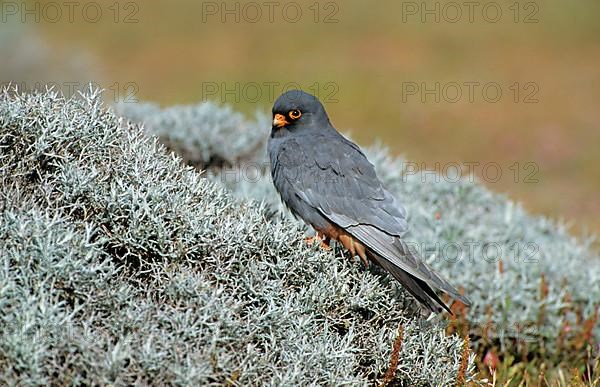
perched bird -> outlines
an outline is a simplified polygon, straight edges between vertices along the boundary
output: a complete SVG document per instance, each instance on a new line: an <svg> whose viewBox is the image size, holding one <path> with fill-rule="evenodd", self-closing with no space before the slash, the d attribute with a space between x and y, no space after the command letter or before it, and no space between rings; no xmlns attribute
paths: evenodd
<svg viewBox="0 0 600 387"><path fill-rule="evenodd" d="M402 236L407 230L406 211L378 178L372 165L358 146L343 136L333 127L323 106L316 97L300 90L291 90L280 96L273 106L273 121L268 146L273 182L283 201L295 216L300 218L315 229L319 238L326 244L331 238L342 244L353 256L358 255L367 266L370 260L378 264L391 274L423 305L431 311L438 313L443 309L450 310L434 291L440 290L467 305L471 303L453 286L422 261L402 240Z"/></svg>

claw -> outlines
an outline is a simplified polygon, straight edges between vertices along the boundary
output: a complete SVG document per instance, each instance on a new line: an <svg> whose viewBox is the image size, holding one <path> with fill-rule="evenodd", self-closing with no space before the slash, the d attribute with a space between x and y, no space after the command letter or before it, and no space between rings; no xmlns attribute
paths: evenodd
<svg viewBox="0 0 600 387"><path fill-rule="evenodd" d="M329 244L329 238L325 237L323 233L317 232L316 236L304 238L305 242L310 245L312 245L316 242L319 242L319 245L321 249L329 251L331 248Z"/></svg>

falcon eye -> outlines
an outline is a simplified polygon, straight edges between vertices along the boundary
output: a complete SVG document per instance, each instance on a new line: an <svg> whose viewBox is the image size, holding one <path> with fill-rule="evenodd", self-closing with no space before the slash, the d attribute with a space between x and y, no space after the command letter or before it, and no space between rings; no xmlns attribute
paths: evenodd
<svg viewBox="0 0 600 387"><path fill-rule="evenodd" d="M302 114L300 110L295 110L297 109L290 111L289 114L290 118L295 119L296 119L300 118L301 114Z"/></svg>

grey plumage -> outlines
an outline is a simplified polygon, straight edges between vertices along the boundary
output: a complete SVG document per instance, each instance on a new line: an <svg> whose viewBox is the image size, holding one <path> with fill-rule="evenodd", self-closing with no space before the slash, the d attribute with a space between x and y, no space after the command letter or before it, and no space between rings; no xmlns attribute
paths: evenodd
<svg viewBox="0 0 600 387"><path fill-rule="evenodd" d="M376 174L374 168L357 145L342 136L331 124L322 104L314 96L294 89L280 96L273 106L274 124L268 144L273 182L283 201L292 213L327 236L333 230L342 230L358 243L364 245L366 256L392 274L416 299L433 312L441 312L441 306L449 310L433 290L440 290L468 305L471 303L449 283L423 262L407 245L401 238L408 228L405 210L390 192L385 189Z"/></svg>

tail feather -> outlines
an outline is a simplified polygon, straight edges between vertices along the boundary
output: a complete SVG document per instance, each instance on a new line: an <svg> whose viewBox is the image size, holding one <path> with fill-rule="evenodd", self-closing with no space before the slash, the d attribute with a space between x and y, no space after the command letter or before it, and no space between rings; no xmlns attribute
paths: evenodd
<svg viewBox="0 0 600 387"><path fill-rule="evenodd" d="M422 304L435 313L440 313L443 308L450 313L452 313L448 306L442 301L428 284L414 276L406 272L385 258L377 254L370 249L368 252L369 257L375 261L393 276L398 281Z"/></svg>
<svg viewBox="0 0 600 387"><path fill-rule="evenodd" d="M404 254L410 256L411 261L419 263L419 270L421 273L425 273L428 280L422 279L423 282L429 285L428 288L438 289L446 293L455 299L460 301L467 306L471 305L470 299L459 293L457 289L428 265L401 239L397 238L393 243L397 246L399 245L403 247L399 251Z"/></svg>
<svg viewBox="0 0 600 387"><path fill-rule="evenodd" d="M449 311L448 307L442 302L435 292L440 290L470 307L471 302L451 284L432 269L401 239L397 236L390 235L372 226L360 224L360 225L346 227L347 232L360 243L364 245L370 257L388 271L400 282L421 302L434 312L438 312L438 305Z"/></svg>

